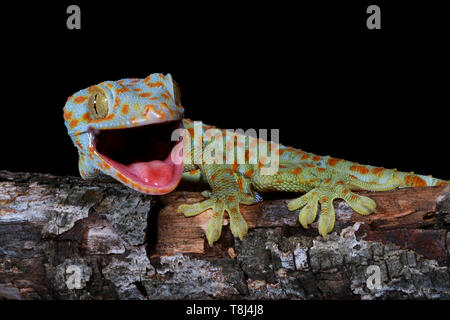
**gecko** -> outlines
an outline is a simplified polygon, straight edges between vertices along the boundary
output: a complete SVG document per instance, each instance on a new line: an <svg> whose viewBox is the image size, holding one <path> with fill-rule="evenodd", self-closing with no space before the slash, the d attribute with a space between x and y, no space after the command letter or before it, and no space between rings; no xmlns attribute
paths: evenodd
<svg viewBox="0 0 450 320"><path fill-rule="evenodd" d="M154 73L145 78L128 78L116 81L105 81L77 92L68 98L63 110L63 116L68 133L78 152L78 161L80 176L85 179L99 178L106 175L133 189L146 194L155 195L167 194L175 189L182 179L193 181L205 181L211 189L202 193L207 199L198 203L180 205L177 210L188 218L212 209L212 214L205 232L208 243L212 246L221 236L224 214L228 214L232 235L241 239L248 233L247 223L240 212L240 205L251 205L263 200L260 195L266 192L298 192L303 194L287 204L289 211L299 210L299 222L306 229L316 220L319 206L318 231L325 238L333 230L335 221L334 199L343 199L353 210L362 215L368 215L376 212L376 204L371 198L353 192L358 190L385 191L403 187L436 186L450 183L433 177L367 165L328 156L321 156L295 148L271 142L269 146L275 146L270 155L276 155L273 161L268 161L268 155L259 146L261 139L252 140L250 136L237 132L228 135L226 130L221 130L209 125L195 126L196 122L185 118L180 89L170 74ZM223 159L227 153L232 155L243 154L239 162L237 157L230 161ZM184 133L175 140L173 135L178 129ZM263 172L270 165L276 168L269 174ZM225 135L225 140L219 143Z"/></svg>

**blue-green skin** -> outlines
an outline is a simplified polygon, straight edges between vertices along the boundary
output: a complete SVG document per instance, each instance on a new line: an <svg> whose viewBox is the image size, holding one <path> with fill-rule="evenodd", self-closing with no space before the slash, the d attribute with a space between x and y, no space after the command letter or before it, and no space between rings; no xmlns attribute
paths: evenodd
<svg viewBox="0 0 450 320"><path fill-rule="evenodd" d="M239 204L252 204L260 200L257 192L280 191L307 193L287 204L290 211L302 208L299 214L300 223L306 228L315 220L319 203L321 207L318 230L324 237L333 230L335 219L333 200L337 198L344 199L356 212L365 215L375 212L376 208L375 202L367 197L355 194L350 190L362 190L383 191L401 187L432 186L450 183L433 177L364 165L327 156L319 156L279 144L279 167L275 174L263 175L261 170L269 166L260 162L253 164L210 164L204 159L198 163L193 163L193 153L185 152L185 161L183 178L193 180L205 179L212 189L207 200L191 205L181 205L178 210L186 216L193 216L210 209L214 210L206 231L206 236L210 245L220 238L224 212L228 213L230 220L230 227L234 236L242 238L247 232L247 225L239 210ZM183 118L184 108L176 101L174 84L171 75L153 74L144 79L127 79L103 82L98 85L79 91L69 98L64 108L64 118L70 136L79 153L79 165L81 176L86 179L100 175L108 175L130 187L148 194L162 194L172 191L177 185L179 180L169 187L161 189L143 186L133 181L124 180L121 172L112 167L108 167L92 146L92 130L129 128L169 121L181 120L184 127L192 132L195 124L190 120ZM108 115L104 119L94 120L94 116L88 106L88 99L97 86L106 92L108 104ZM212 126L202 126L203 148L211 144L204 133ZM234 150L241 148L249 149L249 140L247 139L244 146L234 146ZM147 97L139 96L146 92Z"/></svg>

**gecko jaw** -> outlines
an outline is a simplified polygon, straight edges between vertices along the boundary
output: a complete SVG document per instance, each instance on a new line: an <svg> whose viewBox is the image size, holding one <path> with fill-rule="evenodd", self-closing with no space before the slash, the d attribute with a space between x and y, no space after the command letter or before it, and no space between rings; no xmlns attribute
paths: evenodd
<svg viewBox="0 0 450 320"><path fill-rule="evenodd" d="M179 184L183 171L183 145L182 141L171 141L172 132L180 126L181 121L171 121L162 123L152 124L137 127L120 129L94 129L90 131L91 137L91 143L94 152L102 161L104 165L99 165L102 171L130 187L141 192L154 195L167 193L171 191Z"/></svg>

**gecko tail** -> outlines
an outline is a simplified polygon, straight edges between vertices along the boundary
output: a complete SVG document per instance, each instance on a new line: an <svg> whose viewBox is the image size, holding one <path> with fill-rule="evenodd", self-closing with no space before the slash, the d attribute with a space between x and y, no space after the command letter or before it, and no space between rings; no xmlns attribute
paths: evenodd
<svg viewBox="0 0 450 320"><path fill-rule="evenodd" d="M338 171L343 172L353 178L352 184L367 190L380 191L390 190L396 188L416 187L437 186L450 184L450 181L448 181L436 178L430 175L415 174L414 172L407 172L399 171L396 169L389 169L380 167L376 167L368 165L361 165L357 163L344 161L335 166Z"/></svg>
<svg viewBox="0 0 450 320"><path fill-rule="evenodd" d="M438 186L450 184L450 181L448 181L436 178L429 175L424 175L416 174L413 172L406 172L398 171L395 169L384 169L384 174L380 177L376 177L373 181L377 182L370 189L374 190L379 191L389 190L395 188L421 187L434 186ZM369 179L370 182L371 178L367 176L363 177L357 176L358 180L363 183Z"/></svg>
<svg viewBox="0 0 450 320"><path fill-rule="evenodd" d="M396 174L400 179L402 181L402 185L399 187L409 187L432 186L438 186L450 184L450 181L442 180L431 176L427 176L418 174L414 174L414 172L407 173L405 172L396 172Z"/></svg>

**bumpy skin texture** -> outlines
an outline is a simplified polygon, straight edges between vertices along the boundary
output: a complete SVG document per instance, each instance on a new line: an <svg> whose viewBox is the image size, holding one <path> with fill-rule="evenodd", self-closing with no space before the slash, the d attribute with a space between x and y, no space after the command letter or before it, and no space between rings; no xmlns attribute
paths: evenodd
<svg viewBox="0 0 450 320"><path fill-rule="evenodd" d="M213 209L213 215L207 227L206 236L210 245L220 238L224 213L227 212L230 218L230 227L234 236L242 238L247 232L247 225L239 210L239 204L249 205L261 200L258 192L284 191L306 193L288 204L290 210L301 209L299 213L299 221L305 229L315 220L319 204L321 208L321 214L319 218L319 231L324 237L333 230L335 219L333 200L337 198L343 199L358 213L366 215L376 212L376 203L369 198L355 194L352 190L384 191L400 187L431 186L449 183L432 177L355 163L327 156L318 156L295 148L278 145L278 169L272 175L263 174L262 170L270 166L260 153L252 154L257 139L232 140L242 134L228 134L222 147L224 158L227 151L243 152L246 161L244 164L220 162L212 163L207 151L202 159L194 158L194 148L200 146L185 138L183 178L191 180L206 179L212 190L204 194L209 198L201 203L181 205L178 210L186 216L194 216L209 209ZM183 109L176 96L176 88L170 75L153 74L144 79L125 79L117 81L107 81L80 91L69 98L64 108L64 118L69 134L78 150L80 174L84 178L91 178L103 174L108 175L136 190L149 194L163 194L172 191L179 182L175 166L169 164L175 173L170 183L159 186L145 183L112 161L98 152L95 146L95 134L102 130L116 130L179 120L192 137L200 133L203 138L200 143L204 150L216 147L216 143L206 135L207 130L215 127L204 125L197 133L193 121L183 118ZM92 96L99 92L104 93L106 108L104 112L92 108ZM225 135L226 131L217 129L216 132ZM248 160L255 155L256 163ZM145 168L155 166L144 164Z"/></svg>
<svg viewBox="0 0 450 320"><path fill-rule="evenodd" d="M95 149L93 143L93 134L96 130L121 129L161 123L181 119L184 112L183 108L175 103L171 75L153 74L144 79L124 79L117 81L106 81L94 86L78 91L68 99L64 108L64 120L70 136L79 153L79 168L81 176L86 179L93 178L103 174L109 175L130 187L141 192L149 194L155 193L160 194L172 191L175 186L157 192L149 186L140 184L124 176L119 170L115 170L108 161L101 157ZM89 99L99 88L104 92L109 103L107 116L96 120L94 112L88 106Z"/></svg>

